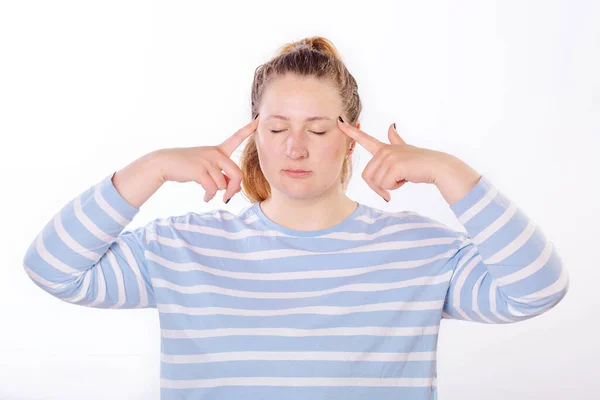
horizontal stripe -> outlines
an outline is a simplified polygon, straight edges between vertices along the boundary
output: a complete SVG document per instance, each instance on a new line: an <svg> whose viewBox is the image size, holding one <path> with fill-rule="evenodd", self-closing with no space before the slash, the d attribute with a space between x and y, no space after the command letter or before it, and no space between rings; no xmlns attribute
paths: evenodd
<svg viewBox="0 0 600 400"><path fill-rule="evenodd" d="M389 283L369 283L345 285L326 290L294 292L265 292L236 290L210 285L194 285L188 286L178 285L163 279L153 278L152 283L154 288L166 288L182 294L216 293L226 295L246 298L269 299L296 299L318 297L335 293L350 292L374 292L408 287L418 285L435 285L448 281L452 272L449 271L442 275L421 277L405 281Z"/></svg>
<svg viewBox="0 0 600 400"><path fill-rule="evenodd" d="M247 361L251 360L262 361L350 361L398 362L413 361L428 361L435 360L436 356L435 352L391 353L371 353L349 352L256 352L247 351L245 352L227 352L191 355L170 355L161 353L161 361L167 363L181 364L192 363L224 362L231 361Z"/></svg>
<svg viewBox="0 0 600 400"><path fill-rule="evenodd" d="M184 329L174 330L161 329L161 336L165 338L201 338L221 336L254 336L258 335L277 336L305 337L318 336L341 336L358 335L381 336L415 336L431 334L437 334L440 326L430 326L426 327L370 327L350 328L344 327L340 328L318 329L300 329L278 328L228 328L222 329L188 330Z"/></svg>
<svg viewBox="0 0 600 400"><path fill-rule="evenodd" d="M391 386L395 387L402 386L430 386L434 385L434 378L364 378L360 377L352 378L274 378L265 377L263 378L251 377L231 377L233 378L211 379L181 380L175 380L161 379L161 387L168 388L184 389L189 388L199 388L225 386Z"/></svg>
<svg viewBox="0 0 600 400"><path fill-rule="evenodd" d="M396 302L372 304L350 307L319 306L309 307L301 307L293 309L262 310L236 309L220 307L207 307L195 308L185 307L175 304L158 304L158 310L162 313L168 314L175 313L189 315L238 315L263 317L272 316L302 314L333 315L340 315L352 313L383 311L389 310L394 311L433 310L440 309L443 305L443 300L438 301L428 301Z"/></svg>
<svg viewBox="0 0 600 400"><path fill-rule="evenodd" d="M426 333L411 335L386 336L383 340L377 335L373 335L368 330L365 334L349 335L332 335L310 336L252 335L251 337L242 335L216 335L199 338L174 338L162 337L161 350L166 354L177 355L237 351L303 351L308 352L319 351L342 352L360 352L364 353L377 352L420 352L435 351L439 329L429 329Z"/></svg>
<svg viewBox="0 0 600 400"><path fill-rule="evenodd" d="M193 261L182 263L169 261L157 255L150 251L145 251L145 258L149 261L153 261L161 266L178 272L195 271L203 271L213 275L239 279L270 280L292 280L332 278L339 277L354 276L382 270L403 269L408 269L415 268L432 263L437 260L448 258L452 254L449 252L434 256L424 260L408 261L397 261L365 267L345 269L338 269L326 270L271 273L249 272L232 272L222 269L208 267Z"/></svg>

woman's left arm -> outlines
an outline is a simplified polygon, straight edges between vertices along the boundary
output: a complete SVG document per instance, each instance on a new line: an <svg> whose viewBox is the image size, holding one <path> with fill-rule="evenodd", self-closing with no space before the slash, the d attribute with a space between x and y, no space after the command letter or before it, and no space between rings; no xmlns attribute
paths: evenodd
<svg viewBox="0 0 600 400"><path fill-rule="evenodd" d="M409 145L403 140L391 125L388 130L389 144L382 142L340 119L338 125L341 131L359 143L373 155L362 175L367 184L387 201L390 196L388 191L397 189L408 182L435 184L467 233L456 232L457 248L449 260L452 273L442 312L442 317L489 323L511 323L527 319L549 310L565 297L569 287L569 277L553 243L547 239L542 231L529 217L504 195L487 179L458 158L450 154Z"/></svg>
<svg viewBox="0 0 600 400"><path fill-rule="evenodd" d="M565 297L569 287L568 274L553 243L546 238L542 230L520 209L493 185L486 177L482 176L456 157L441 152L445 160L439 163L440 167L435 175L434 182L460 223L464 226L467 234L462 236L457 250L450 260L453 273L444 304L442 317L487 323L513 323L547 312Z"/></svg>

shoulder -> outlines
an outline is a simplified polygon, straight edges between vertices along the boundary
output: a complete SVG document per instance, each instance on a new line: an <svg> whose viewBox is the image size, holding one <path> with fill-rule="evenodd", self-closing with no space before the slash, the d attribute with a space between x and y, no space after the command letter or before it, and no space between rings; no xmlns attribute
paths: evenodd
<svg viewBox="0 0 600 400"><path fill-rule="evenodd" d="M421 237L444 237L456 239L460 239L464 234L453 229L446 224L434 218L412 211L407 210L401 211L392 211L382 210L374 207L366 206L366 211L360 216L356 218L363 221L377 231L387 231L405 235Z"/></svg>
<svg viewBox="0 0 600 400"><path fill-rule="evenodd" d="M147 225L147 229L150 229L156 232L177 231L203 231L207 232L211 229L217 229L227 231L236 231L242 229L252 222L254 216L251 211L251 207L247 207L237 214L225 209L217 209L200 212L189 212L184 214L165 217L160 217L153 220Z"/></svg>

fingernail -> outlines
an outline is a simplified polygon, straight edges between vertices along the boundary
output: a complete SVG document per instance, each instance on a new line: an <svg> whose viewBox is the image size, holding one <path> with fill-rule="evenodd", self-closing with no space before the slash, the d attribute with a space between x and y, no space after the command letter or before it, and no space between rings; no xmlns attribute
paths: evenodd
<svg viewBox="0 0 600 400"><path fill-rule="evenodd" d="M225 204L227 204L231 199L230 197L226 202L225 200Z"/></svg>
<svg viewBox="0 0 600 400"><path fill-rule="evenodd" d="M259 114L258 112L254 118L255 121L258 117L259 115Z"/></svg>
<svg viewBox="0 0 600 400"><path fill-rule="evenodd" d="M389 203L389 201L383 197L382 197L385 201Z"/></svg>
<svg viewBox="0 0 600 400"><path fill-rule="evenodd" d="M339 116L338 118L343 124L345 122L341 116Z"/></svg>
<svg viewBox="0 0 600 400"><path fill-rule="evenodd" d="M395 121L393 125L395 130L397 130L396 125Z"/></svg>

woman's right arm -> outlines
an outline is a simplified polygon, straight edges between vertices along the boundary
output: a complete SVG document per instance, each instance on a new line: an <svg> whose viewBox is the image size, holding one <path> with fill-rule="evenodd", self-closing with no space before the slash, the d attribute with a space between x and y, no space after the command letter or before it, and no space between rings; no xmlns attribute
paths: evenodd
<svg viewBox="0 0 600 400"><path fill-rule="evenodd" d="M235 148L256 129L258 122L257 118L217 146L204 146L185 148L161 149L139 158L121 170L106 177L70 201L48 222L30 245L23 259L25 271L37 286L63 301L89 307L108 308L156 308L156 301L148 272L148 266L145 254L159 227L156 220L132 231L123 231L144 204L166 181L182 182L195 181L205 189L205 202L214 197L217 191L225 189L224 200L228 199L241 189L242 172L236 164L229 158Z"/></svg>
<svg viewBox="0 0 600 400"><path fill-rule="evenodd" d="M130 231L122 232L139 211L139 207L162 186L160 162L156 153L151 153L136 160L123 169L104 178L66 204L45 226L28 248L23 261L26 272L36 285L63 301L89 307L106 308L135 308L156 307L152 286L149 281L144 253L148 234L152 224Z"/></svg>

